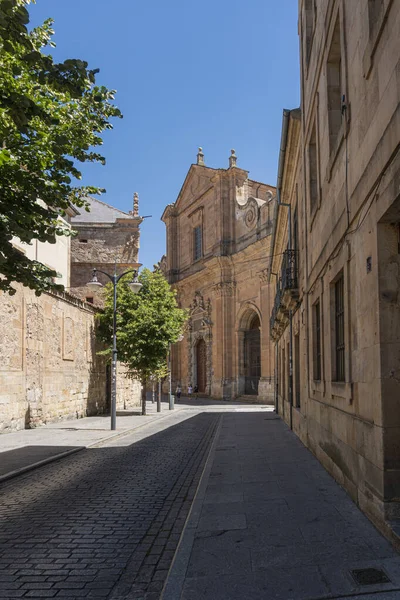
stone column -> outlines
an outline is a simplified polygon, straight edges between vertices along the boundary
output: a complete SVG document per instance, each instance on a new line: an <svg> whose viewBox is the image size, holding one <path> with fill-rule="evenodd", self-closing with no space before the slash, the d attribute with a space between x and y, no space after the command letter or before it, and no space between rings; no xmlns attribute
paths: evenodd
<svg viewBox="0 0 400 600"><path fill-rule="evenodd" d="M216 346L214 375L213 386L213 395L215 394L222 398L229 399L233 398L235 383L235 375L233 371L234 331L234 300L236 285L235 281L227 281L216 284L213 289L216 298L215 303L216 308L215 331Z"/></svg>
<svg viewBox="0 0 400 600"><path fill-rule="evenodd" d="M237 395L240 396L244 394L245 388L245 379L244 356L245 330L239 330L237 335L238 351L237 379Z"/></svg>

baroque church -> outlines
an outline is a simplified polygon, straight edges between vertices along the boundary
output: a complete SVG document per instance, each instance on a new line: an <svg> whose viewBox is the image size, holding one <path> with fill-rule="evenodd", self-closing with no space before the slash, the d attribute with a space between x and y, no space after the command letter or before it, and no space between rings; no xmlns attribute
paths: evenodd
<svg viewBox="0 0 400 600"><path fill-rule="evenodd" d="M179 305L189 311L189 318L183 339L171 348L172 386L181 385L185 393L188 385L197 386L201 395L228 400L237 398L273 403L274 356L269 333L269 319L273 294L267 271L276 206L275 187L250 179L248 171L238 167L235 151L231 151L228 169L216 169L205 166L203 150L199 148L196 164L191 165L176 201L165 208L162 218L167 230L167 252L161 263L167 278L177 292Z"/></svg>

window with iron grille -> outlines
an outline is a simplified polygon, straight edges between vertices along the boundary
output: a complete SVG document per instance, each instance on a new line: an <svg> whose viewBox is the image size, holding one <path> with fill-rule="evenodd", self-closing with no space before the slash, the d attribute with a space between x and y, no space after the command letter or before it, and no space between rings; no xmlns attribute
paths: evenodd
<svg viewBox="0 0 400 600"><path fill-rule="evenodd" d="M368 11L369 31L371 36L373 32L381 18L381 14L384 13L385 8L385 4L384 0L368 0Z"/></svg>
<svg viewBox="0 0 400 600"><path fill-rule="evenodd" d="M194 260L197 260L201 258L202 254L202 230L201 226L196 226L193 231L194 239Z"/></svg>
<svg viewBox="0 0 400 600"><path fill-rule="evenodd" d="M313 306L314 328L314 341L313 345L314 353L314 362L313 376L314 380L321 380L321 320L321 316L320 303L319 301Z"/></svg>
<svg viewBox="0 0 400 600"><path fill-rule="evenodd" d="M305 0L304 4L303 29L304 50L305 56L305 61L308 66L310 58L311 51L316 21L316 5L315 0Z"/></svg>
<svg viewBox="0 0 400 600"><path fill-rule="evenodd" d="M311 212L315 209L318 203L318 164L317 141L317 134L316 123L314 122L307 149L308 158L309 180L308 182L309 186L310 208Z"/></svg>
<svg viewBox="0 0 400 600"><path fill-rule="evenodd" d="M342 112L341 108L343 91L342 72L342 59L340 23L338 14L336 21L330 49L328 54L327 67L327 88L328 110L329 137L330 143L330 152L335 149L342 122Z"/></svg>
<svg viewBox="0 0 400 600"><path fill-rule="evenodd" d="M335 283L335 351L336 381L345 381L345 351L344 328L344 282L343 275L342 273Z"/></svg>

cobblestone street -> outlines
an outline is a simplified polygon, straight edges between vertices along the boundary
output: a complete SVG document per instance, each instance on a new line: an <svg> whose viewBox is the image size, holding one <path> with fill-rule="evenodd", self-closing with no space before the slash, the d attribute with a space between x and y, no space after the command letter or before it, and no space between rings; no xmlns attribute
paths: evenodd
<svg viewBox="0 0 400 600"><path fill-rule="evenodd" d="M108 443L107 447L87 449L3 483L1 487L0 509L2 514L0 545L0 598L107 598L111 599L132 598L158 599L191 505L219 416L215 414L176 414L163 431L125 437Z"/></svg>
<svg viewBox="0 0 400 600"><path fill-rule="evenodd" d="M400 597L400 557L282 420L268 407L199 400L179 403L175 411L149 415L144 424L127 433L120 416L120 435L97 440L98 444L0 483L0 510L2 521L0 540L0 599L25 598L53 598L123 600L319 600L351 599L392 600ZM70 422L64 426L72 431L48 427L37 433L36 445L24 447L43 449L52 438L56 447L84 438L97 421L89 418L78 433ZM8 439L20 445L23 432ZM109 436L104 429L99 435Z"/></svg>

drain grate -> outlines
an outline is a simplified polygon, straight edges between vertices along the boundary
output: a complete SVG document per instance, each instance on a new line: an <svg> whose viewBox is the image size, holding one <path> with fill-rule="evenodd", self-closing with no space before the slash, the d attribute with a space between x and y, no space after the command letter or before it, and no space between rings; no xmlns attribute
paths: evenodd
<svg viewBox="0 0 400 600"><path fill-rule="evenodd" d="M384 571L380 569L372 568L366 568L364 569L357 569L350 571L352 577L356 583L356 584L360 586L378 584L389 583L390 580Z"/></svg>

